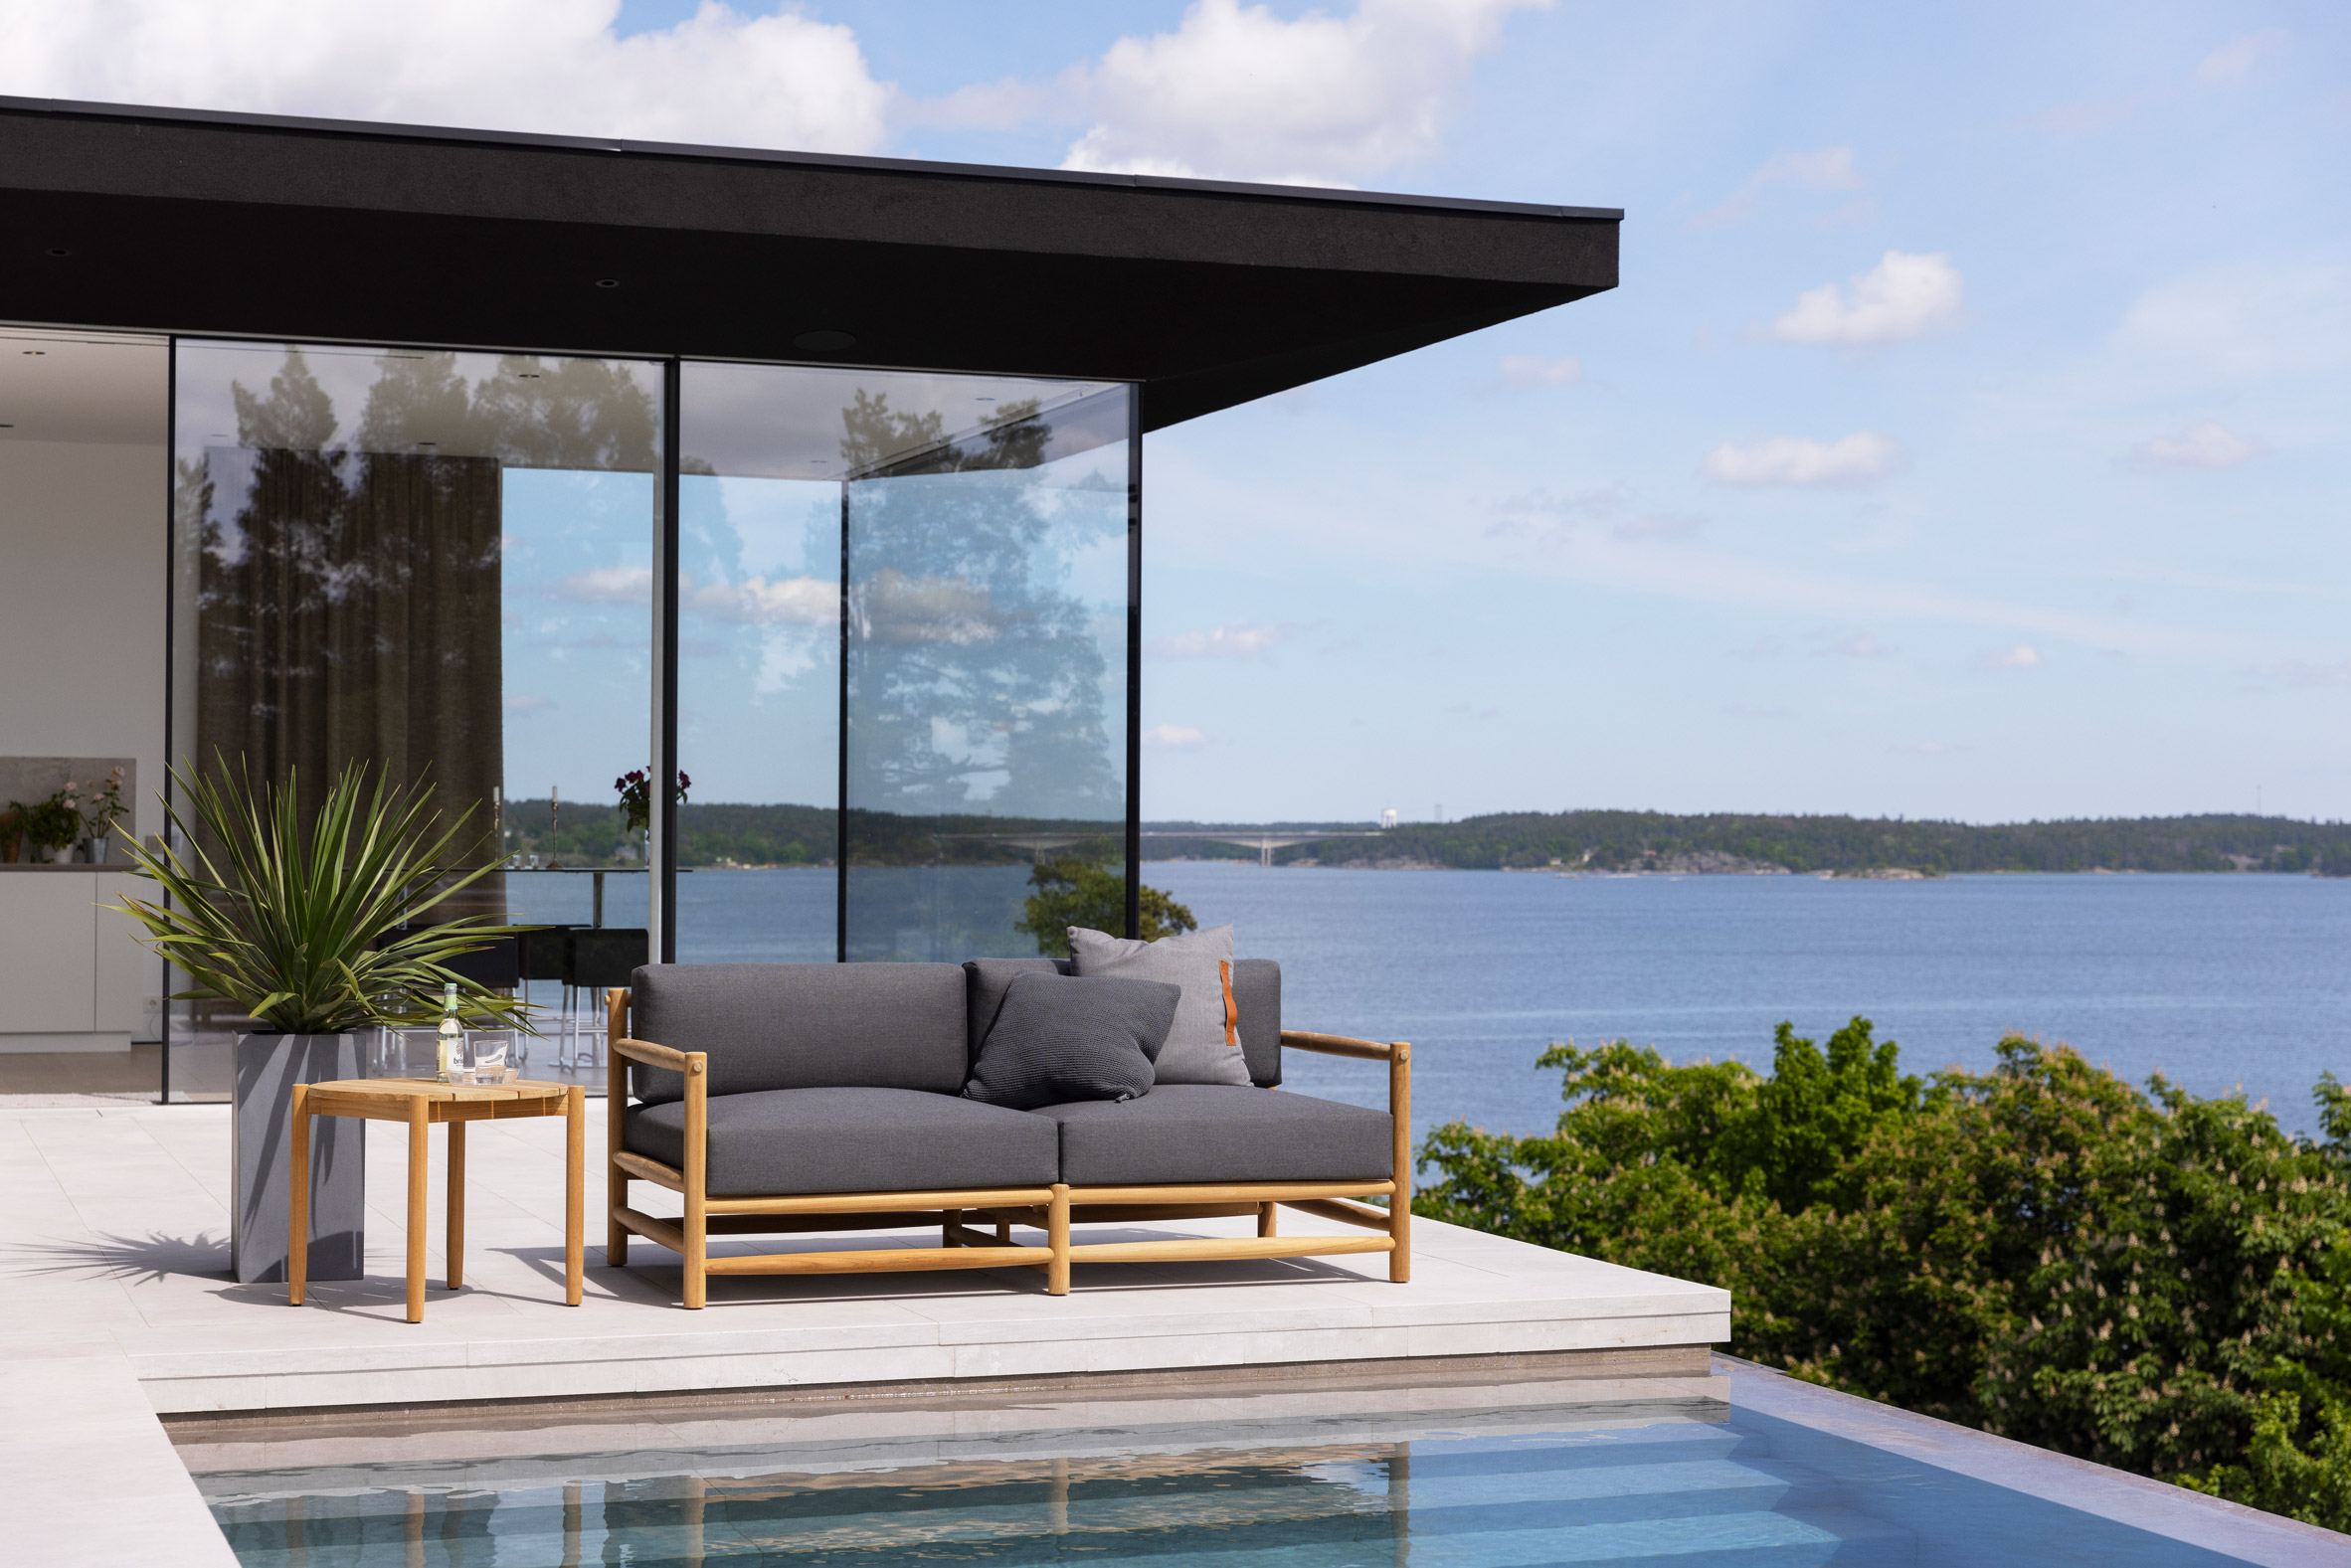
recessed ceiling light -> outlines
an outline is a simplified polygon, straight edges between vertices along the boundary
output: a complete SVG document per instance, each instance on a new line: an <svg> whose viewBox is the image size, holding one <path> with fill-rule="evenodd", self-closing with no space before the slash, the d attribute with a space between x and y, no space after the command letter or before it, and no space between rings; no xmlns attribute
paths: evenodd
<svg viewBox="0 0 2351 1568"><path fill-rule="evenodd" d="M793 340L794 346L805 351L817 352L838 352L855 346L857 339L852 333L829 329L819 329L801 333Z"/></svg>
<svg viewBox="0 0 2351 1568"><path fill-rule="evenodd" d="M55 258L69 257L72 253L68 248L60 247L53 247L48 249L48 255Z"/></svg>
<svg viewBox="0 0 2351 1568"><path fill-rule="evenodd" d="M31 349L21 351L24 355L34 357L42 357L46 355L47 350Z"/></svg>
<svg viewBox="0 0 2351 1568"><path fill-rule="evenodd" d="M618 288L621 284L621 280L617 278L601 278L596 281L596 286L603 288Z"/></svg>
<svg viewBox="0 0 2351 1568"><path fill-rule="evenodd" d="M16 428L12 424L4 423L0 423L0 430L7 430Z"/></svg>

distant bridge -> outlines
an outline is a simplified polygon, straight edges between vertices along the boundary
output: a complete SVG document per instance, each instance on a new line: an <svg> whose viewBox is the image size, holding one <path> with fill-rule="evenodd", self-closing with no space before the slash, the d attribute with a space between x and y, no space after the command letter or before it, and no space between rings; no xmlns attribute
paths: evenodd
<svg viewBox="0 0 2351 1568"><path fill-rule="evenodd" d="M1143 840L1204 841L1257 849L1261 866L1270 867L1277 849L1336 839L1380 837L1380 832L1363 830L1235 832L1209 829L1194 831L1146 831L1140 835ZM1115 832L1013 832L999 833L966 833L941 836L981 840L1025 849L1036 862L1051 852L1122 836Z"/></svg>

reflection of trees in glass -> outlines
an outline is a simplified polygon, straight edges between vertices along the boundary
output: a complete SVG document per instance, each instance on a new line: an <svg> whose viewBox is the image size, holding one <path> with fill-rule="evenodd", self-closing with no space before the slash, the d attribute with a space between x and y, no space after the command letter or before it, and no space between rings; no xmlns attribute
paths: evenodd
<svg viewBox="0 0 2351 1568"><path fill-rule="evenodd" d="M1088 604L1064 589L1069 532L1097 533L1124 523L1079 504L1056 506L1040 471L1052 431L1033 403L1008 406L979 435L949 438L938 413L907 414L861 391L843 412L842 456L848 466L850 801L865 810L926 815L979 809L1030 817L1116 820L1126 805L1102 689L1107 668Z"/></svg>
<svg viewBox="0 0 2351 1568"><path fill-rule="evenodd" d="M195 493L205 507L197 537L198 672L196 758L208 770L223 761L318 794L354 761L382 767L397 785L430 781L452 812L485 802L502 775L498 602L499 474L495 458L340 448L333 403L299 351L289 351L265 392L232 384L239 449L208 449ZM380 429L401 419L404 403L446 395L431 379L413 376L370 404L364 425ZM223 517L216 501L237 497L235 517Z"/></svg>

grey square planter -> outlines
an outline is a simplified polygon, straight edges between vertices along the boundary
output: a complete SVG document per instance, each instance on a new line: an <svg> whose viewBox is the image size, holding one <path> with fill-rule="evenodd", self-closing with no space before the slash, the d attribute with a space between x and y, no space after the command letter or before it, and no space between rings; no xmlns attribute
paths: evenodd
<svg viewBox="0 0 2351 1568"><path fill-rule="evenodd" d="M237 1039L233 1129L232 1271L239 1284L279 1283L286 1279L291 1163L290 1092L295 1084L362 1078L368 1074L357 1036L254 1034ZM354 1119L313 1118L310 1136L308 1278L313 1281L356 1280L364 1275L365 1124Z"/></svg>

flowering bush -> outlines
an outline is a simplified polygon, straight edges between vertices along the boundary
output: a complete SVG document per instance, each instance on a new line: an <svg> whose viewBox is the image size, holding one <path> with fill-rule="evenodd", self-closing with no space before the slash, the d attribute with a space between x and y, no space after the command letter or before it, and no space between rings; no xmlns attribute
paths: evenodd
<svg viewBox="0 0 2351 1568"><path fill-rule="evenodd" d="M649 769L633 770L615 781L615 787L620 796L620 808L631 831L642 832L649 828L650 812ZM686 803L690 778L681 770L677 774L676 796L679 803Z"/></svg>
<svg viewBox="0 0 2351 1568"><path fill-rule="evenodd" d="M26 843L39 848L63 848L71 845L83 836L82 801L77 785L70 782L47 798L29 805L12 801L9 808L18 814Z"/></svg>

